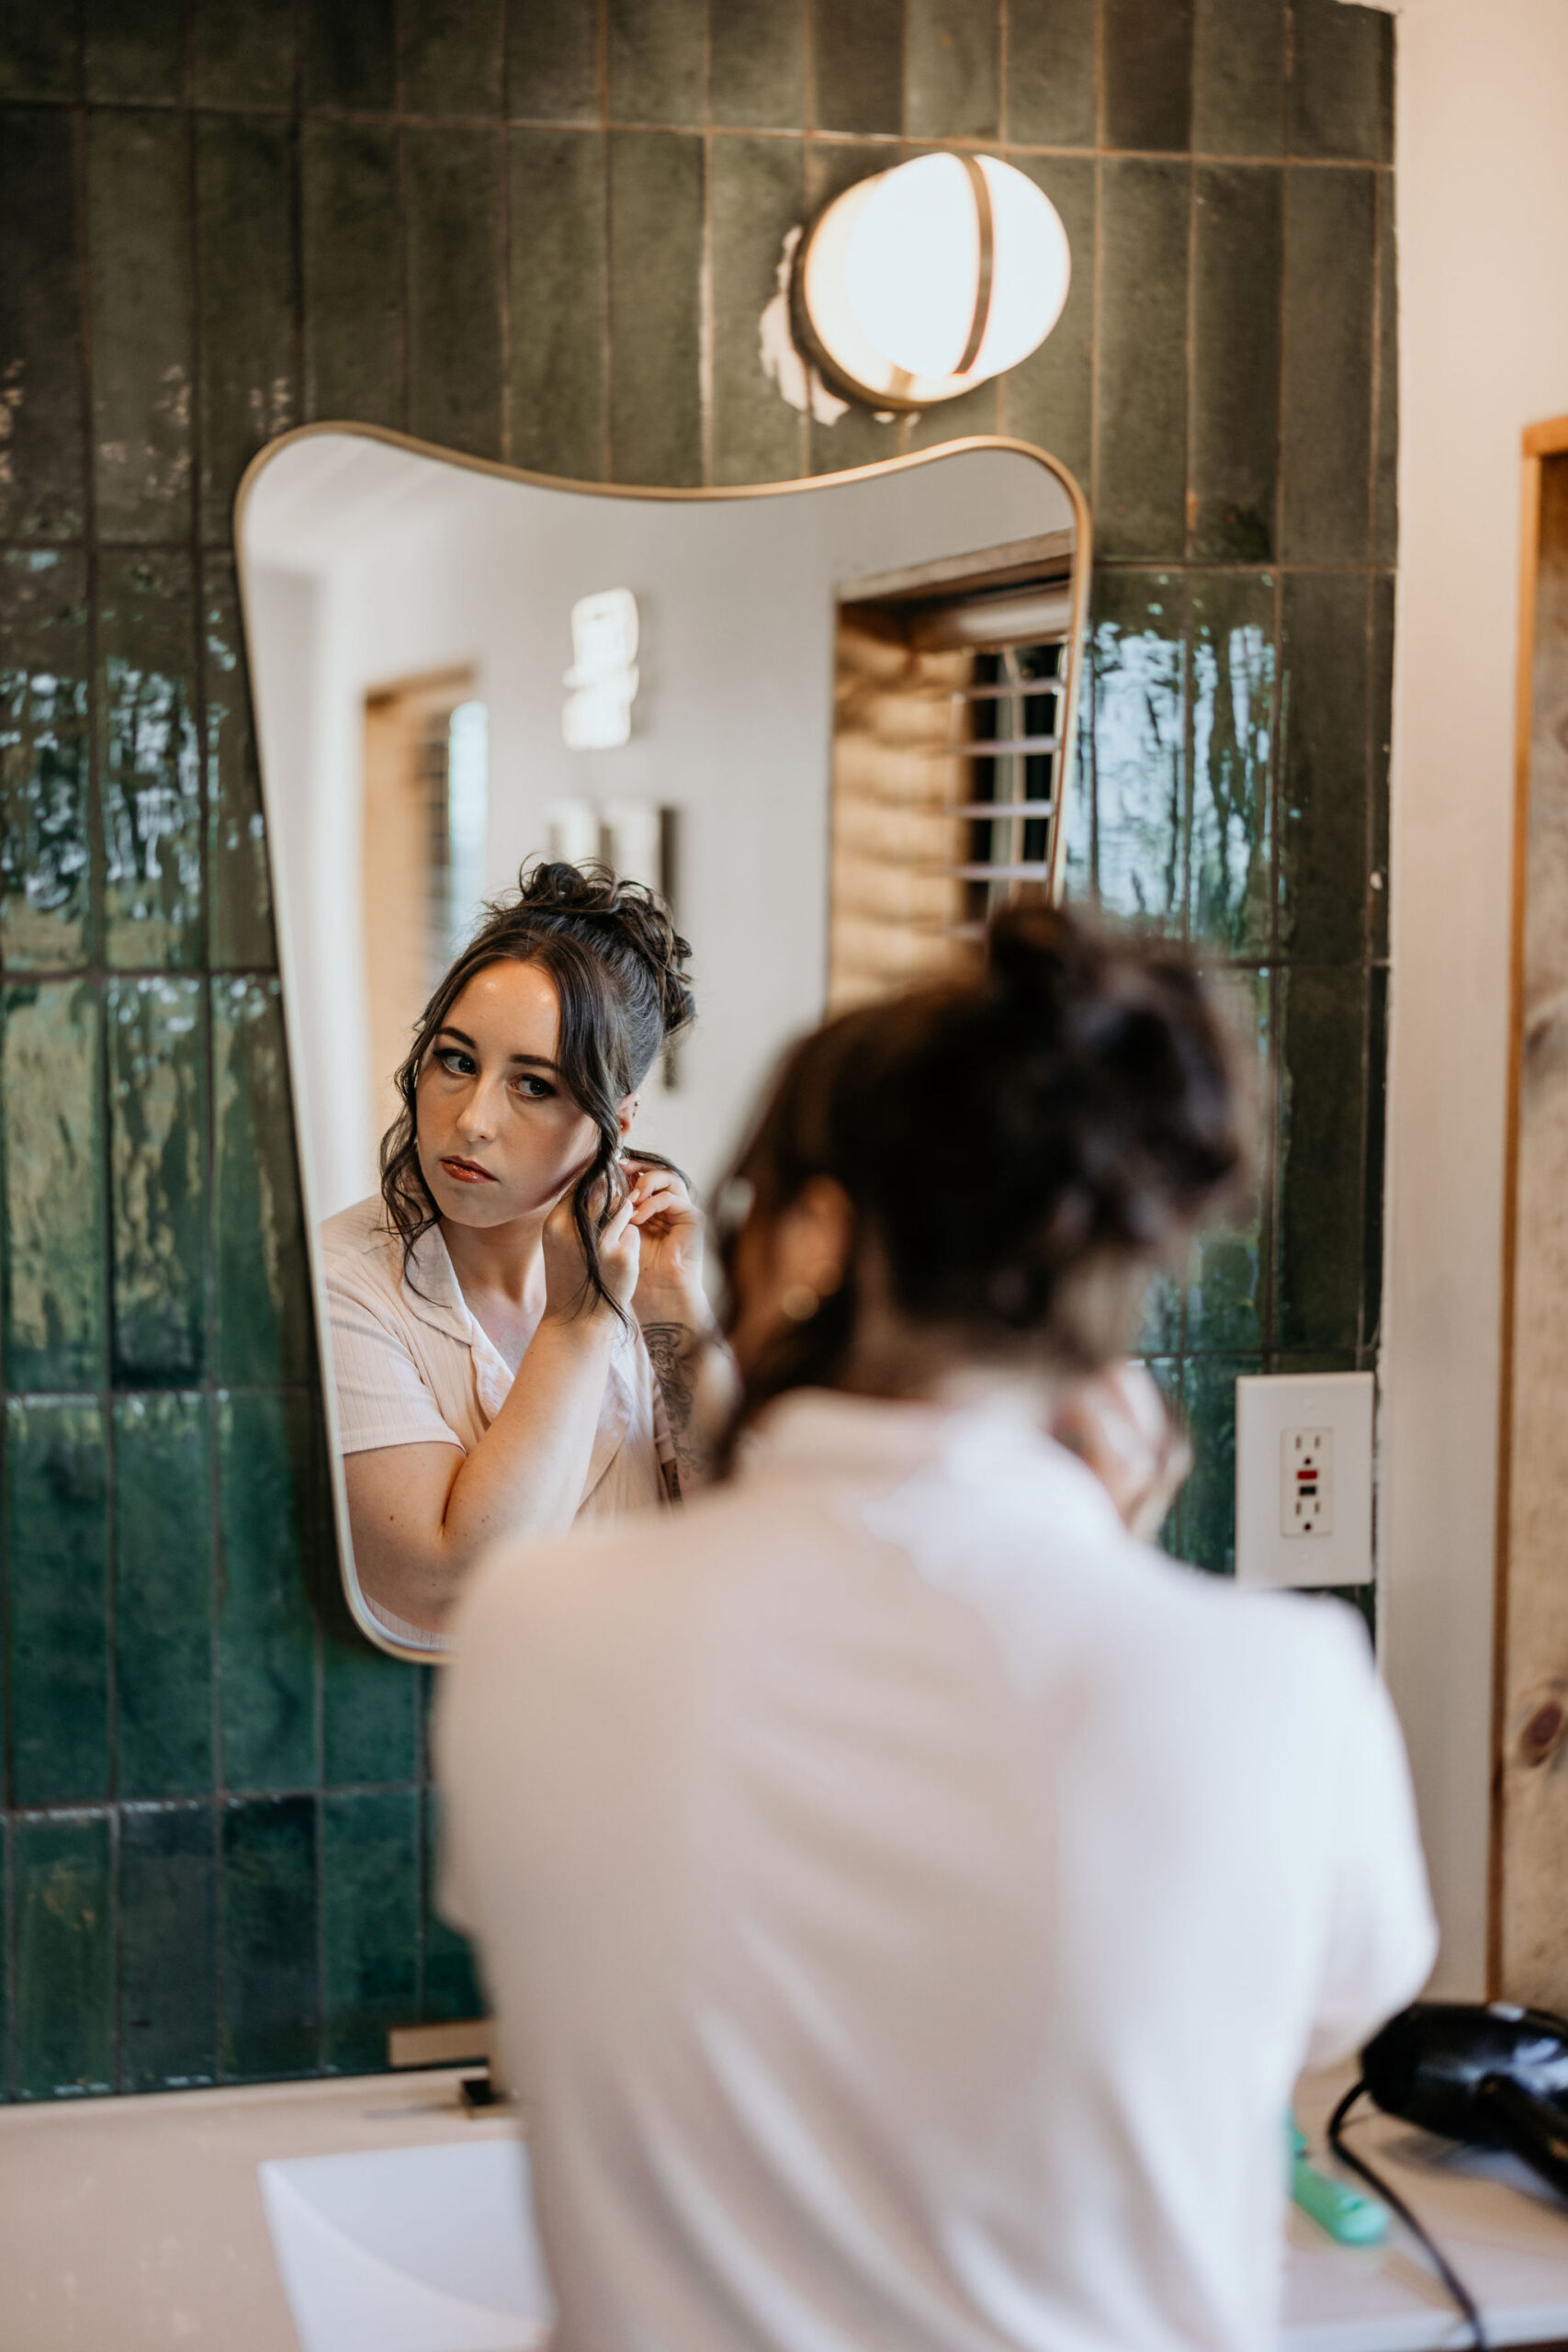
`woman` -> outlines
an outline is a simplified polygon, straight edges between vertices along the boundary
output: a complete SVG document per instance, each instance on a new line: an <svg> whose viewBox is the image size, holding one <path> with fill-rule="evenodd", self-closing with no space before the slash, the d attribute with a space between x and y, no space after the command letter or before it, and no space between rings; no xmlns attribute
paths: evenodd
<svg viewBox="0 0 1568 2352"><path fill-rule="evenodd" d="M382 1193L330 1220L322 1233L339 1422L357 1577L378 1618L405 1639L434 1647L453 1597L480 1548L501 1537L557 1532L575 1519L671 1498L703 1476L703 1427L728 1399L723 1362L702 1292L702 1225L678 1170L625 1148L644 1077L693 1010L682 970L691 951L648 890L557 862L524 873L515 897L499 903L433 995L397 1082L405 1107L382 1144Z"/></svg>
<svg viewBox="0 0 1568 2352"><path fill-rule="evenodd" d="M438 1727L449 1914L477 1933L513 2079L525 2101L544 2250L561 2313L556 2352L976 2352L1006 2346L1038 2352L1260 2352L1274 2337L1285 2199L1282 2121L1299 2067L1342 2054L1420 1987L1435 1942L1400 1738L1356 1619L1333 1604L1242 1592L1168 1561L1136 1539L1086 1463L1044 1432L1065 1412L1085 1444L1082 1385L1128 1346L1149 1273L1173 1261L1236 1173L1242 1147L1218 1018L1179 950L1104 939L1062 914L1015 910L994 923L983 972L840 1017L795 1051L739 1165L745 1216L730 1251L743 1395L730 1475L666 1530L647 1519L561 1544L502 1547L466 1591ZM1159 1507L1147 1476L1117 1479L1129 1519Z"/></svg>

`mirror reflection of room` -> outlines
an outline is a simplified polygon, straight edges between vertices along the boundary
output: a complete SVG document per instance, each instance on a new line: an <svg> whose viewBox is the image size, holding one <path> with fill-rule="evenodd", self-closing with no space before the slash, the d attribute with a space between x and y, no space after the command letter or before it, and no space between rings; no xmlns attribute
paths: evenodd
<svg viewBox="0 0 1568 2352"><path fill-rule="evenodd" d="M288 443L256 472L242 518L244 580L317 1276L345 1590L371 1635L411 1657L441 1655L443 1620L483 1543L671 1498L700 1484L731 1384L704 1278L703 1216L750 1094L790 1037L834 1003L938 973L974 949L988 912L1021 894L1058 895L1088 541L1077 492L1041 454L983 445L761 500L659 501L506 481L377 436L334 430ZM544 1085L575 1106L535 1170L554 1192L493 1188L511 1137L545 1130ZM562 937L592 968L552 967ZM487 1052L513 1073L492 1098Z"/></svg>

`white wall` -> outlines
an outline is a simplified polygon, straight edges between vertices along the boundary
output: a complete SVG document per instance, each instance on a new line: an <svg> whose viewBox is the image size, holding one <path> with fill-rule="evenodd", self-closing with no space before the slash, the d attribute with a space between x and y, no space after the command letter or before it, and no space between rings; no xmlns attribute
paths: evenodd
<svg viewBox="0 0 1568 2352"><path fill-rule="evenodd" d="M1482 1989L1484 1962L1499 1314L1521 427L1568 409L1568 7L1562 0L1411 0L1398 14L1397 191L1401 302L1401 522L1393 791L1392 907L1393 978L1384 1383L1384 1663L1410 1745L1443 1932L1440 1988L1460 1996Z"/></svg>

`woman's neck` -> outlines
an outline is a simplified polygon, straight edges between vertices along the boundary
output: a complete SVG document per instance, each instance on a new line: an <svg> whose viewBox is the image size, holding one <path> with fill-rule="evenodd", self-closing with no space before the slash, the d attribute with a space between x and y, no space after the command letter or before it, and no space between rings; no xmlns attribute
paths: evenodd
<svg viewBox="0 0 1568 2352"><path fill-rule="evenodd" d="M547 1212L539 1212L494 1227L468 1227L443 1217L439 1225L459 1286L467 1297L487 1295L504 1299L517 1309L542 1303L544 1289L542 1236Z"/></svg>

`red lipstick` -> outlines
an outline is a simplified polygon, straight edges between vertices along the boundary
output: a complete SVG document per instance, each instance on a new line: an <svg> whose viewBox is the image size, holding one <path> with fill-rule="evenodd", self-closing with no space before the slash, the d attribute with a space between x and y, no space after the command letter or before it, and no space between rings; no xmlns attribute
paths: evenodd
<svg viewBox="0 0 1568 2352"><path fill-rule="evenodd" d="M457 1157L445 1157L440 1163L444 1170L457 1181L467 1183L480 1183L499 1181L491 1172L475 1162Z"/></svg>

